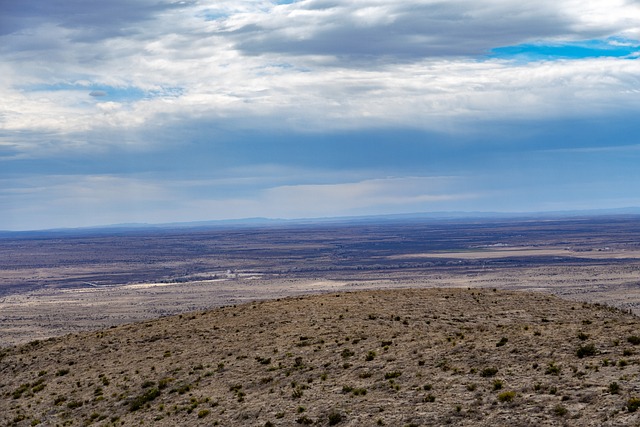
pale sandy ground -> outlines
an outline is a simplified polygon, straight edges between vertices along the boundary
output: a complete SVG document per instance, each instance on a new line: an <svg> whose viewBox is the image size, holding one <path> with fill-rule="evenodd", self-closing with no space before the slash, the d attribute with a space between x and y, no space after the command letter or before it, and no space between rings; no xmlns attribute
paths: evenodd
<svg viewBox="0 0 640 427"><path fill-rule="evenodd" d="M242 303L247 301L273 299L288 296L339 291L343 290L440 287L485 288L549 292L571 300L585 301L610 305L640 314L640 264L611 265L604 264L599 266L556 265L541 267L510 269L489 268L476 270L467 274L450 274L430 271L381 273L376 276L367 276L360 280L318 277L307 279L295 279L283 277L261 277L250 272L234 274L231 278L179 284L155 283L131 284L116 286L58 290L41 290L0 298L0 347L79 331L110 327L114 325L186 312Z"/></svg>
<svg viewBox="0 0 640 427"><path fill-rule="evenodd" d="M497 259L511 257L532 257L530 256L547 257L551 256L558 257L564 257L588 259L640 259L640 251L634 250L606 249L587 251L575 251L569 248L550 248L520 247L514 248L508 247L490 248L489 249L481 248L471 251L458 251L438 252L395 255L389 256L388 259L408 260L409 259L427 259L431 258L442 259L473 259L477 260L484 259Z"/></svg>

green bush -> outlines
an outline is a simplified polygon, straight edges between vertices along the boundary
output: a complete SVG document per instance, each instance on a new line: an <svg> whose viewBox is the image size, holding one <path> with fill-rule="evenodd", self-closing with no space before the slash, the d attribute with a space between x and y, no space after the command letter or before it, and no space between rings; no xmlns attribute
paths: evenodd
<svg viewBox="0 0 640 427"><path fill-rule="evenodd" d="M612 394L619 394L620 389L620 385L616 382L611 382L608 387L608 391Z"/></svg>
<svg viewBox="0 0 640 427"><path fill-rule="evenodd" d="M328 416L329 425L331 426L339 424L343 419L343 417L340 413L336 411L332 411Z"/></svg>
<svg viewBox="0 0 640 427"><path fill-rule="evenodd" d="M632 335L634 336L629 336L627 339L628 342L634 345L636 345L640 344L640 336Z"/></svg>
<svg viewBox="0 0 640 427"><path fill-rule="evenodd" d="M568 413L568 409L564 406L560 404L558 404L554 407L553 411L555 415L560 416L564 416Z"/></svg>
<svg viewBox="0 0 640 427"><path fill-rule="evenodd" d="M391 371L393 372L389 372L385 373L385 379L391 379L399 377L403 374L402 373L401 371Z"/></svg>
<svg viewBox="0 0 640 427"><path fill-rule="evenodd" d="M596 355L597 351L595 345L592 343L578 347L576 351L576 355L580 358Z"/></svg>
<svg viewBox="0 0 640 427"><path fill-rule="evenodd" d="M497 374L498 370L499 369L492 367L488 367L490 368L485 368L481 371L480 376L483 377L491 377Z"/></svg>
<svg viewBox="0 0 640 427"><path fill-rule="evenodd" d="M636 397L631 397L627 402L627 408L629 412L636 412L640 407L640 398Z"/></svg>
<svg viewBox="0 0 640 427"><path fill-rule="evenodd" d="M516 392L514 391L507 391L500 393L498 396L498 400L503 403L508 402L512 402L516 396Z"/></svg>
<svg viewBox="0 0 640 427"><path fill-rule="evenodd" d="M131 401L129 408L131 412L135 411L141 408L145 404L155 399L160 395L160 391L156 388L153 388L148 390L143 394L137 397Z"/></svg>

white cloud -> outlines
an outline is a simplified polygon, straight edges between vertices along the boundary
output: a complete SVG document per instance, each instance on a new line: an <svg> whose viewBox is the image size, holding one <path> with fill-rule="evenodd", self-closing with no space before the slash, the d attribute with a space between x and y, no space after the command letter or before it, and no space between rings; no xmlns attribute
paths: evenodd
<svg viewBox="0 0 640 427"><path fill-rule="evenodd" d="M639 4L618 0L614 6L597 1L578 2L573 0L527 3L498 0L437 2L430 0L402 2L388 0L335 2L307 0L287 5L276 5L267 1L220 1L158 6L151 2L137 3L132 12L123 3L121 12L94 10L74 2L74 10L39 16L35 21L15 12L20 30L0 38L0 69L6 79L0 85L0 126L12 134L16 144L31 147L34 142L21 139L20 133L35 131L60 135L59 141L89 138L91 132L102 135L118 131L144 132L204 120L229 128L271 128L318 131L380 127L411 127L442 131L459 131L478 121L560 117L612 113L624 109L638 109L639 61L608 58L519 64L496 60L479 61L475 56L501 45L543 39L573 38L637 34L640 9ZM89 85L119 88L134 87L153 95L140 99L110 101L86 96ZM42 90L42 86L83 82L76 90ZM99 27L99 31L89 30L81 24L85 7L88 19ZM78 144L70 141L69 147L76 149ZM181 88L177 93L166 88Z"/></svg>

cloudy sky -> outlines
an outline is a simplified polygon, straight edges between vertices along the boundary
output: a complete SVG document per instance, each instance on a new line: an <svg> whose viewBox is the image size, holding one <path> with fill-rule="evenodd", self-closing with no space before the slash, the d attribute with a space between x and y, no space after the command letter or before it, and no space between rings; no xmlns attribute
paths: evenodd
<svg viewBox="0 0 640 427"><path fill-rule="evenodd" d="M521 212L628 207L640 204L640 0L442 0L311 0L289 1L241 0L0 0L0 229L13 230L139 222L149 223L256 217L289 218L420 212L471 211Z"/></svg>

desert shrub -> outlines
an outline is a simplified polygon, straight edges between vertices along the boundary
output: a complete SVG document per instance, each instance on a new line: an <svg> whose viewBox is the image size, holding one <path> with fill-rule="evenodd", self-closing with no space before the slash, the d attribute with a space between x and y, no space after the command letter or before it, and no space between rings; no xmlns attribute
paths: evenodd
<svg viewBox="0 0 640 427"><path fill-rule="evenodd" d="M516 392L514 391L507 391L500 393L498 396L498 401L505 403L506 402L512 402L516 396Z"/></svg>
<svg viewBox="0 0 640 427"><path fill-rule="evenodd" d="M336 411L333 411L329 413L328 417L329 425L331 426L339 424L343 419L343 418L342 414Z"/></svg>
<svg viewBox="0 0 640 427"><path fill-rule="evenodd" d="M312 420L305 415L296 419L296 423L305 425L309 425L313 424L313 420Z"/></svg>
<svg viewBox="0 0 640 427"><path fill-rule="evenodd" d="M561 371L561 367L552 362L551 364L550 362L545 372L546 374L553 375L559 375L560 371Z"/></svg>
<svg viewBox="0 0 640 427"><path fill-rule="evenodd" d="M423 386L423 390L428 391L432 390L432 388L433 388L431 384L426 384Z"/></svg>
<svg viewBox="0 0 640 427"><path fill-rule="evenodd" d="M614 394L619 394L620 389L620 385L616 382L613 382L609 384L608 389L609 393Z"/></svg>
<svg viewBox="0 0 640 427"><path fill-rule="evenodd" d="M375 356L376 356L376 352L374 351L369 351L365 357L366 362L367 361L371 361L374 360Z"/></svg>
<svg viewBox="0 0 640 427"><path fill-rule="evenodd" d="M432 394L428 394L428 395L424 397L423 401L426 402L431 403L435 402L436 397Z"/></svg>
<svg viewBox="0 0 640 427"><path fill-rule="evenodd" d="M640 344L640 336L632 335L634 336L629 336L627 339L628 342L634 345L636 345Z"/></svg>
<svg viewBox="0 0 640 427"><path fill-rule="evenodd" d="M61 369L56 372L56 376L62 376L66 375L70 372L69 369Z"/></svg>
<svg viewBox="0 0 640 427"><path fill-rule="evenodd" d="M255 358L257 362L263 365L267 365L271 363L271 358L267 358L257 357Z"/></svg>
<svg viewBox="0 0 640 427"><path fill-rule="evenodd" d="M498 369L493 367L489 367L483 369L480 374L481 377L491 377L495 375L498 371Z"/></svg>
<svg viewBox="0 0 640 427"><path fill-rule="evenodd" d="M354 388L352 392L354 396L365 396L367 393L367 389L365 388Z"/></svg>
<svg viewBox="0 0 640 427"><path fill-rule="evenodd" d="M341 353L341 356L344 358L348 358L354 355L355 354L352 350L348 349L344 349Z"/></svg>
<svg viewBox="0 0 640 427"><path fill-rule="evenodd" d="M155 385L155 382L153 381L148 380L144 382L143 381L142 388L147 388L151 387Z"/></svg>
<svg viewBox="0 0 640 427"><path fill-rule="evenodd" d="M568 409L564 406L560 404L558 404L554 407L553 412L554 414L558 416L564 416L568 413Z"/></svg>
<svg viewBox="0 0 640 427"><path fill-rule="evenodd" d="M589 337L589 335L583 332L579 332L577 336L581 341L584 341L588 339Z"/></svg>
<svg viewBox="0 0 640 427"><path fill-rule="evenodd" d="M68 403L67 406L70 409L75 409L83 406L83 402L81 401L72 401Z"/></svg>
<svg viewBox="0 0 640 427"><path fill-rule="evenodd" d="M640 398L636 397L631 397L627 402L627 410L630 412L636 412L640 407Z"/></svg>
<svg viewBox="0 0 640 427"><path fill-rule="evenodd" d="M496 343L496 347L500 347L503 346L508 342L508 338L504 337L502 337L499 342Z"/></svg>
<svg viewBox="0 0 640 427"><path fill-rule="evenodd" d="M156 388L152 388L147 391L143 394L133 399L130 404L129 408L131 412L135 411L141 408L145 404L155 399L160 395L160 391Z"/></svg>
<svg viewBox="0 0 640 427"><path fill-rule="evenodd" d="M393 379L401 376L403 372L399 371L392 371L390 372L385 373L385 379Z"/></svg>
<svg viewBox="0 0 640 427"><path fill-rule="evenodd" d="M576 351L576 355L580 358L596 355L597 351L595 345L592 343L584 345L578 347Z"/></svg>
<svg viewBox="0 0 640 427"><path fill-rule="evenodd" d="M166 377L161 379L158 382L158 389L160 389L161 390L166 388L170 382L174 380L173 378Z"/></svg>
<svg viewBox="0 0 640 427"><path fill-rule="evenodd" d="M345 385L342 388L342 392L345 393L350 393L353 389L353 387Z"/></svg>
<svg viewBox="0 0 640 427"><path fill-rule="evenodd" d="M503 385L503 381L498 379L495 379L493 382L493 391L502 389Z"/></svg>
<svg viewBox="0 0 640 427"><path fill-rule="evenodd" d="M210 414L210 411L205 409L198 411L198 418L203 418Z"/></svg>

